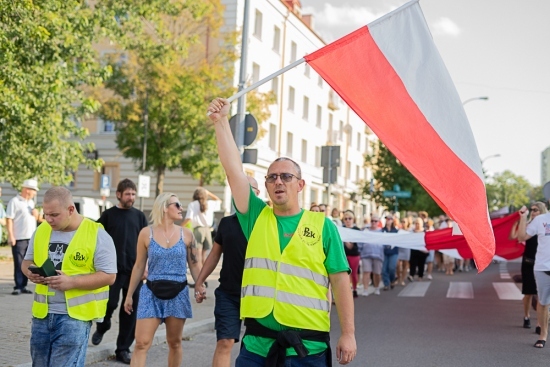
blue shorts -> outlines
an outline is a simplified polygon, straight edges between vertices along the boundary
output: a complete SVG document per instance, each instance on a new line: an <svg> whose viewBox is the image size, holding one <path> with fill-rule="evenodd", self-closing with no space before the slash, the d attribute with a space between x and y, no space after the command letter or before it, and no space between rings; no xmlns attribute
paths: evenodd
<svg viewBox="0 0 550 367"><path fill-rule="evenodd" d="M237 342L239 342L241 331L240 308L240 296L232 296L222 291L217 288L214 293L215 295L215 307L214 311L215 319L215 327L217 340L224 339L233 339Z"/></svg>

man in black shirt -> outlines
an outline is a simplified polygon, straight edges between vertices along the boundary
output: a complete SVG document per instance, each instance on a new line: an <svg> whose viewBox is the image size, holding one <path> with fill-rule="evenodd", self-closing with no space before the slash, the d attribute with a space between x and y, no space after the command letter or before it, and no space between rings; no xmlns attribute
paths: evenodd
<svg viewBox="0 0 550 367"><path fill-rule="evenodd" d="M223 254L223 261L219 281L220 285L215 291L215 326L217 337L217 343L213 358L212 367L230 367L231 351L234 343L239 341L241 325L240 314L240 297L247 242L235 213L234 214L224 218L220 221L212 249L206 260L196 281L195 292L196 301L200 303L206 296L205 281L215 268ZM257 181L249 176L248 179L252 190L257 196L259 192Z"/></svg>
<svg viewBox="0 0 550 367"><path fill-rule="evenodd" d="M93 346L101 343L103 336L111 327L111 318L118 305L121 289L123 294L122 299L126 298L128 290L132 269L136 260L137 242L138 236L141 230L148 225L147 220L143 212L133 207L137 189L135 184L129 179L121 180L117 187L116 195L119 202L116 206L104 211L98 221L113 239L116 248L118 273L115 282L110 288L106 314L103 322L97 323L97 327L91 339ZM120 306L119 317L119 333L117 339L117 348L115 352L116 360L129 364L131 359L130 347L135 337L136 313L129 315ZM137 309L141 282L133 295L133 307Z"/></svg>

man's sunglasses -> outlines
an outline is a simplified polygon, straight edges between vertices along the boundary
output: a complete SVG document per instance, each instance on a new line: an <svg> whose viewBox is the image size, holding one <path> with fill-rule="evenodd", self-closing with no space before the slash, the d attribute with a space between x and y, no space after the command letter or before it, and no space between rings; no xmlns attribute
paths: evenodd
<svg viewBox="0 0 550 367"><path fill-rule="evenodd" d="M177 209L179 209L183 206L178 202L174 202L170 203L166 206L169 207L170 205L174 205Z"/></svg>
<svg viewBox="0 0 550 367"><path fill-rule="evenodd" d="M295 177L299 180L300 178L297 176L293 174L289 173L285 173L277 174L273 173L266 176L265 177L266 182L269 183L274 183L277 179L279 176L282 182L291 182L293 177Z"/></svg>

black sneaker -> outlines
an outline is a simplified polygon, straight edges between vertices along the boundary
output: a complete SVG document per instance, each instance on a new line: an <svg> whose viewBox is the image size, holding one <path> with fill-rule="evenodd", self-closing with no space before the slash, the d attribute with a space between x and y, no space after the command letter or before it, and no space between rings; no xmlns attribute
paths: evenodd
<svg viewBox="0 0 550 367"><path fill-rule="evenodd" d="M528 318L524 318L523 327L524 328L531 328L530 319Z"/></svg>
<svg viewBox="0 0 550 367"><path fill-rule="evenodd" d="M94 345L99 345L103 339L104 333L100 333L100 332L96 330L93 334L91 339L91 343Z"/></svg>
<svg viewBox="0 0 550 367"><path fill-rule="evenodd" d="M21 290L17 289L16 289L10 294L13 295L19 295L21 294Z"/></svg>
<svg viewBox="0 0 550 367"><path fill-rule="evenodd" d="M21 291L22 294L32 294L34 293L30 290L26 288L23 288Z"/></svg>
<svg viewBox="0 0 550 367"><path fill-rule="evenodd" d="M353 290L353 298L358 298L358 294L356 290Z"/></svg>

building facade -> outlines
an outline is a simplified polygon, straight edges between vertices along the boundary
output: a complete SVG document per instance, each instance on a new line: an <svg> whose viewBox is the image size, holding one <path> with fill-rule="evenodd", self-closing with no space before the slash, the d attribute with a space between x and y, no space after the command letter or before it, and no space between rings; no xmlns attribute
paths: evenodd
<svg viewBox="0 0 550 367"><path fill-rule="evenodd" d="M548 182L550 182L550 146L545 149L545 150L541 152L541 185L543 186Z"/></svg>
<svg viewBox="0 0 550 367"><path fill-rule="evenodd" d="M259 124L264 133L250 147L258 150L257 164L244 164L246 173L256 178L259 183L262 198L268 200L264 185L264 177L271 162L278 157L286 156L300 164L306 185L301 197L301 205L308 209L311 203L324 203L341 210L350 209L355 212L359 222L376 209L374 203L361 193L363 185L372 178L372 172L364 166L364 157L371 149L371 143L377 138L359 117L351 110L313 69L304 63L259 87L258 92L274 92L277 102L270 107L271 117ZM324 41L313 30L311 16L301 14L300 1L255 0L249 2L249 24L247 64L247 81L250 85L325 45ZM121 153L115 142L115 131L113 123L96 118L81 123L91 132L86 141L95 143L96 150L92 155L105 161L101 173L82 167L74 175L74 180L70 185L73 195L101 199L100 180L102 175L108 175L110 184L110 194L104 199L116 202L115 192L118 181L126 177L138 182L139 168ZM190 201L199 182L179 171L167 171L164 180L164 191L176 193L185 207ZM321 165L322 146L340 146L340 165L338 169L336 182L329 187L323 183L323 169ZM221 0L225 7L225 28L230 31L241 31L244 17L244 0ZM230 212L231 194L227 185L213 185L205 187L220 197L224 197L223 212ZM149 198L144 198L143 207L146 212L152 207L156 183L155 174L151 172ZM101 56L112 51L112 46L108 42L97 46ZM238 85L240 64L240 59L235 64L234 85ZM10 197L16 192L5 184L4 198ZM236 113L237 103L233 103L233 113ZM139 208L139 198L135 204ZM42 200L39 194L38 203Z"/></svg>

